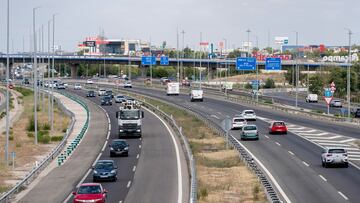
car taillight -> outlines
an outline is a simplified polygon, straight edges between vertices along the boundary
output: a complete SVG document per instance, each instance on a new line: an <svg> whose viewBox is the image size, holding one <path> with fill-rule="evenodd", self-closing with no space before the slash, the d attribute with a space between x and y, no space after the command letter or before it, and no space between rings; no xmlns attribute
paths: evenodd
<svg viewBox="0 0 360 203"><path fill-rule="evenodd" d="M333 154L329 153L325 156L329 157L332 156L332 155Z"/></svg>

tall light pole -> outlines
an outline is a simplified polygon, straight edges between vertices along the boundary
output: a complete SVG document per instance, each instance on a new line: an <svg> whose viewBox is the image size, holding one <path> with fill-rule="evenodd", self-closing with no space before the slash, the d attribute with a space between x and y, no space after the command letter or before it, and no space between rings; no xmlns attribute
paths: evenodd
<svg viewBox="0 0 360 203"><path fill-rule="evenodd" d="M9 16L10 9L10 5L9 0L7 0L7 55L6 74L6 132L5 151L5 157L6 165L7 167L9 163L8 160L8 155L9 137L9 124L10 126L9 115L10 111L9 110L9 87L9 67L10 63L9 58L9 40L10 34L9 36L10 30L9 32L10 26L10 14Z"/></svg>
<svg viewBox="0 0 360 203"><path fill-rule="evenodd" d="M250 55L250 41L249 43L250 38L250 34L251 30L249 29L245 32L247 32L247 43L248 53L247 57L251 56Z"/></svg>
<svg viewBox="0 0 360 203"><path fill-rule="evenodd" d="M151 35L150 37L149 47L150 57L151 57L150 60L150 84L152 87L152 60L151 45Z"/></svg>
<svg viewBox="0 0 360 203"><path fill-rule="evenodd" d="M177 51L176 55L177 61L177 82L180 82L180 78L178 77L180 77L180 73L178 72L180 72L179 57L179 33L178 28L177 26L176 36L177 46L176 51L177 49L176 53Z"/></svg>
<svg viewBox="0 0 360 203"><path fill-rule="evenodd" d="M349 120L351 116L351 87L350 89L351 83L351 64L352 60L351 55L351 35L353 34L351 30L346 28L347 32L348 30L349 44L348 62L347 75L347 96L348 112L348 116Z"/></svg>
<svg viewBox="0 0 360 203"><path fill-rule="evenodd" d="M295 58L296 66L296 71L295 84L296 90L295 107L298 108L298 90L299 76L299 72L298 59L299 55L298 44L298 33L299 32L295 31L296 35L296 60Z"/></svg>
<svg viewBox="0 0 360 203"><path fill-rule="evenodd" d="M200 66L199 71L200 69L199 73L200 87L201 90L202 81L201 76L202 62L202 32L200 32L200 43L199 43L200 45L199 50L200 48L200 53L199 57L200 59L199 64Z"/></svg>
<svg viewBox="0 0 360 203"><path fill-rule="evenodd" d="M38 71L37 62L37 55L36 30L35 31L36 23L36 10L41 7L37 7L33 8L33 32L34 50L34 62L33 66L34 76L34 136L35 140L34 142L36 146L38 143L38 139L37 135L38 135L37 129L38 125L37 120L37 85L38 87L37 80Z"/></svg>
<svg viewBox="0 0 360 203"><path fill-rule="evenodd" d="M225 84L224 88L225 86L224 92L225 90L225 94L227 97L227 83L228 77L227 79L228 75L228 65L227 60L224 56L225 66ZM227 39L223 38L225 39L223 39L225 43L225 50L227 50Z"/></svg>
<svg viewBox="0 0 360 203"><path fill-rule="evenodd" d="M48 80L47 79L48 85L51 85L50 84L50 72L51 74L50 67L50 32L51 20L49 20L48 23L48 48L47 52L48 50L47 59L48 59L47 64L48 68L48 72L47 76ZM50 99L51 97L49 90L48 93L48 122L50 123L52 121L51 118L51 103ZM51 86L48 86L49 87Z"/></svg>
<svg viewBox="0 0 360 203"><path fill-rule="evenodd" d="M54 79L55 61L55 15L57 14L53 14L52 19L53 24L52 25L53 30L52 31L52 69L51 73L52 77L51 84L52 82L51 89L51 129L53 132L54 128Z"/></svg>
<svg viewBox="0 0 360 203"><path fill-rule="evenodd" d="M182 54L181 58L183 59L184 57L184 38L185 32L183 29L181 33L182 35ZM180 68L181 72L181 77L180 77L182 80L184 73L183 61L181 61L181 70Z"/></svg>

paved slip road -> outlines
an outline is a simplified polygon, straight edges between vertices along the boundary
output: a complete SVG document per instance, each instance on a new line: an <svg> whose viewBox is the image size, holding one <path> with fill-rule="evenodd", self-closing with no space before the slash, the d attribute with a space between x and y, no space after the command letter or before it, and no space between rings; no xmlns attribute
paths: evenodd
<svg viewBox="0 0 360 203"><path fill-rule="evenodd" d="M255 122L258 126L260 131L260 141L241 141L267 168L278 182L287 195L291 202L330 202L360 202L360 196L357 192L360 187L360 170L352 166L348 168L329 168L325 169L321 167L320 157L321 149L320 147L290 132L286 135L268 135L267 131L268 123L259 119ZM255 109L258 116L278 120L284 120L296 124L329 131L334 131L352 137L359 138L358 128L354 127L348 127L345 129L332 123L323 122L279 112L273 112L266 110L218 100L205 97L203 103L193 103L189 102L189 96L185 95L171 97L165 96L165 91L141 88L133 88L132 91L155 97L161 99L186 107L214 121L219 124L225 116L232 116L239 113L245 109ZM231 133L238 136L238 132L232 131Z"/></svg>
<svg viewBox="0 0 360 203"><path fill-rule="evenodd" d="M169 132L161 121L153 114L145 110L145 117L143 123L143 134L141 139L137 138L127 139L130 146L129 157L120 157L110 158L108 146L112 139L118 139L117 128L117 120L115 116L118 109L118 105L114 102L112 106L102 106L109 115L111 123L111 129L109 142L102 153L99 159L110 159L115 160L118 167L118 178L117 182L102 182L104 188L108 190L108 202L178 202L178 168L175 148ZM179 146L180 154L181 169L182 177L182 190L183 194L179 202L185 202L188 198L188 190L189 186L186 162L182 150ZM69 88L70 92L75 93L85 98L85 91L74 91ZM92 172L86 177L84 182L92 182ZM94 98L89 99L100 105L100 99L98 96ZM71 197L68 202L73 202Z"/></svg>

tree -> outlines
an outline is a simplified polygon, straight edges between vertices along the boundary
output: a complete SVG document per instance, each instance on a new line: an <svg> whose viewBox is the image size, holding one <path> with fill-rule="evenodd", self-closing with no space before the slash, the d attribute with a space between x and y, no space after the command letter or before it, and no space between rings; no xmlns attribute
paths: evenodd
<svg viewBox="0 0 360 203"><path fill-rule="evenodd" d="M296 69L295 65L293 68L288 69L285 75L285 79L287 80L290 85L294 85L295 87L295 82L296 72L294 70ZM300 67L299 68L299 81L303 81L305 79L305 75L303 74L301 74Z"/></svg>
<svg viewBox="0 0 360 203"><path fill-rule="evenodd" d="M265 85L263 87L267 89L270 88L275 88L275 83L273 79L269 78L267 78L265 82Z"/></svg>
<svg viewBox="0 0 360 203"><path fill-rule="evenodd" d="M234 58L241 57L242 52L239 50L235 50L231 52L230 52L227 57L228 58Z"/></svg>
<svg viewBox="0 0 360 203"><path fill-rule="evenodd" d="M309 78L309 91L312 93L320 95L322 92L323 88L323 84L324 82L322 77L318 74L315 75Z"/></svg>

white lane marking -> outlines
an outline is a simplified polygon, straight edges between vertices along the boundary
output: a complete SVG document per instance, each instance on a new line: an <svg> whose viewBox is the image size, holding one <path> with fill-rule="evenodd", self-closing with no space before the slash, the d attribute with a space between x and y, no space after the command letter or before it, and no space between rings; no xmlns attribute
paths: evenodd
<svg viewBox="0 0 360 203"><path fill-rule="evenodd" d="M127 186L127 188L129 188L131 184L131 181L128 181Z"/></svg>
<svg viewBox="0 0 360 203"><path fill-rule="evenodd" d="M110 131L111 127L111 123L108 124L108 128Z"/></svg>
<svg viewBox="0 0 360 203"><path fill-rule="evenodd" d="M327 143L321 142L323 143L319 143L320 145L327 146L333 146L346 147L350 147L350 145L346 144L331 143Z"/></svg>
<svg viewBox="0 0 360 203"><path fill-rule="evenodd" d="M348 153L351 154L360 154L360 151L354 151L348 150Z"/></svg>
<svg viewBox="0 0 360 203"><path fill-rule="evenodd" d="M301 162L306 166L309 167L309 164L304 161Z"/></svg>
<svg viewBox="0 0 360 203"><path fill-rule="evenodd" d="M293 131L302 130L306 128L304 127L298 127L294 128L288 127L288 130Z"/></svg>
<svg viewBox="0 0 360 203"><path fill-rule="evenodd" d="M340 141L338 142L343 143L355 141L355 139L351 138L349 139L348 139Z"/></svg>
<svg viewBox="0 0 360 203"><path fill-rule="evenodd" d="M340 143L340 141L336 140L325 140L317 139L313 139L313 141L323 143Z"/></svg>
<svg viewBox="0 0 360 203"><path fill-rule="evenodd" d="M107 138L106 139L108 140L110 136L110 129L107 134Z"/></svg>
<svg viewBox="0 0 360 203"><path fill-rule="evenodd" d="M183 190L181 165L179 148L178 147L175 136L172 132L168 125L158 115L147 109L145 110L147 110L158 118L163 124L167 129L169 133L170 134L175 148L177 164L178 183L178 197L177 201L178 203L182 203Z"/></svg>
<svg viewBox="0 0 360 203"><path fill-rule="evenodd" d="M349 158L349 160L356 161L360 161L360 157L359 159L355 158ZM360 170L360 168L357 167L359 166L353 165L356 167Z"/></svg>
<svg viewBox="0 0 360 203"><path fill-rule="evenodd" d="M210 117L213 117L217 119L221 119L215 115L211 115Z"/></svg>
<svg viewBox="0 0 360 203"><path fill-rule="evenodd" d="M349 200L348 199L342 192L338 191L338 192L345 200Z"/></svg>
<svg viewBox="0 0 360 203"><path fill-rule="evenodd" d="M277 142L274 142L279 146L281 146L281 144Z"/></svg>
<svg viewBox="0 0 360 203"><path fill-rule="evenodd" d="M107 146L108 141L105 141L104 145L102 149L102 153L104 151L106 146Z"/></svg>
<svg viewBox="0 0 360 203"><path fill-rule="evenodd" d="M133 172L135 172L136 168L136 166L133 167Z"/></svg>
<svg viewBox="0 0 360 203"><path fill-rule="evenodd" d="M312 133L318 131L313 129L312 130L302 131L300 132L305 133Z"/></svg>
<svg viewBox="0 0 360 203"><path fill-rule="evenodd" d="M288 151L289 154L294 155L294 153L290 151Z"/></svg>
<svg viewBox="0 0 360 203"><path fill-rule="evenodd" d="M336 135L338 136L326 137L318 137L306 136L307 138L312 139L316 139L329 140L343 137L344 136Z"/></svg>
<svg viewBox="0 0 360 203"><path fill-rule="evenodd" d="M216 112L220 115L224 115L220 112Z"/></svg>
<svg viewBox="0 0 360 203"><path fill-rule="evenodd" d="M139 149L140 148L143 146L139 145Z"/></svg>
<svg viewBox="0 0 360 203"><path fill-rule="evenodd" d="M264 135L266 138L271 139L268 137L270 136Z"/></svg>
<svg viewBox="0 0 360 203"><path fill-rule="evenodd" d="M94 167L97 162L101 156L102 154L103 153L99 153L98 157L96 158L92 165Z"/></svg>
<svg viewBox="0 0 360 203"><path fill-rule="evenodd" d="M328 180L325 178L321 175L319 175L320 178L326 182Z"/></svg>
<svg viewBox="0 0 360 203"><path fill-rule="evenodd" d="M137 154L136 158L138 159L139 158L139 154Z"/></svg>
<svg viewBox="0 0 360 203"><path fill-rule="evenodd" d="M291 203L290 199L288 197L279 184L266 167L259 161L257 157L252 154L243 144L232 135L231 135L237 142L241 147L245 149L250 156L254 159L265 172L267 174L271 181L277 189L281 195L287 203Z"/></svg>
<svg viewBox="0 0 360 203"><path fill-rule="evenodd" d="M294 132L298 133L303 136L321 136L329 134L330 133L324 132L315 134L313 133L303 133L300 131L301 132L297 131L296 131Z"/></svg>
<svg viewBox="0 0 360 203"><path fill-rule="evenodd" d="M119 203L122 203L122 201L119 201Z"/></svg>

